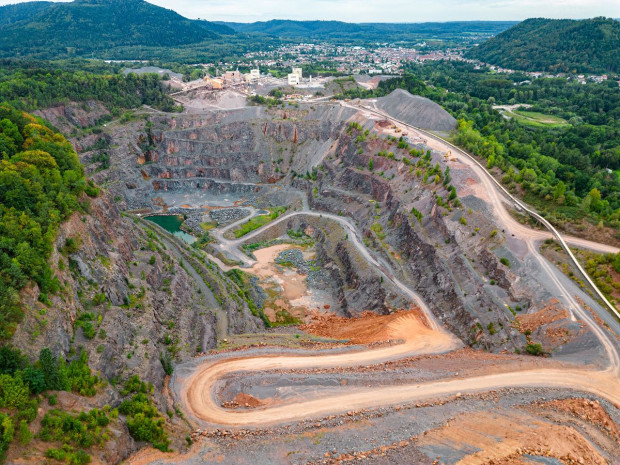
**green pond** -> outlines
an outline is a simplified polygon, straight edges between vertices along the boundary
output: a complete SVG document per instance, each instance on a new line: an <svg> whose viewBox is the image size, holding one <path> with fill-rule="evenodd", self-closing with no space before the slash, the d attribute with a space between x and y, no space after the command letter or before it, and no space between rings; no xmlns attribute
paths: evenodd
<svg viewBox="0 0 620 465"><path fill-rule="evenodd" d="M196 238L190 234L180 229L184 219L181 215L151 215L144 218L158 225L166 230L175 236L181 238L186 242L190 244L196 241Z"/></svg>

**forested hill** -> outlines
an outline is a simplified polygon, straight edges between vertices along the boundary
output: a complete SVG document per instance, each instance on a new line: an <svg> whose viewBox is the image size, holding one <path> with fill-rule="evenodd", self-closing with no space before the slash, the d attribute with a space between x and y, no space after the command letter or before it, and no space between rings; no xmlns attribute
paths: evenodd
<svg viewBox="0 0 620 465"><path fill-rule="evenodd" d="M173 11L150 4L142 0L76 0L70 3L56 3L36 2L0 7L0 54L16 56L35 55L43 57L67 54L82 55L121 46L136 46L165 47L197 43L215 39L221 34L234 33L230 28L205 21L198 21L187 19Z"/></svg>
<svg viewBox="0 0 620 465"><path fill-rule="evenodd" d="M30 19L43 10L51 6L54 3L43 1L36 1L10 5L0 7L0 26L2 25L16 23L21 21Z"/></svg>
<svg viewBox="0 0 620 465"><path fill-rule="evenodd" d="M283 38L312 39L323 38L342 38L362 40L378 39L385 40L387 36L392 40L415 37L422 39L426 38L449 37L488 36L495 35L515 25L517 22L501 21L468 21L437 23L350 23L338 21L309 21L287 20L272 20L250 23L238 23L218 22L218 24L227 26L241 33L250 33L263 34Z"/></svg>
<svg viewBox="0 0 620 465"><path fill-rule="evenodd" d="M594 19L574 20L529 19L500 34L468 52L467 56L491 64L517 70L580 73L604 73L620 71L620 22L613 19L599 17Z"/></svg>

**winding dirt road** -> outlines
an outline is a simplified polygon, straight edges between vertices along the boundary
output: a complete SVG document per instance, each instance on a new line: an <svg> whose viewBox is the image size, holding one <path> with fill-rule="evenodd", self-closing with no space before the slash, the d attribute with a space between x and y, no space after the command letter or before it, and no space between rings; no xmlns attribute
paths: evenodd
<svg viewBox="0 0 620 465"><path fill-rule="evenodd" d="M427 317L430 328L423 325L414 317L399 319L392 329L395 336L405 340L404 344L373 350L314 356L267 356L232 359L205 363L181 383L179 393L185 407L193 417L211 424L238 426L253 426L290 421L364 408L385 406L465 392L478 392L511 387L542 387L568 389L592 393L620 406L620 359L615 344L609 336L576 301L557 275L557 271L538 253L536 242L551 237L551 233L533 230L515 221L505 208L505 197L482 169L466 156L459 156L459 162L464 163L476 173L487 192L497 220L508 230L526 242L529 251L546 273L569 309L573 318L584 322L600 342L606 354L606 366L603 370L554 368L515 371L498 374L377 388L348 390L340 394L277 406L235 411L220 408L214 397L214 388L218 380L232 373L315 368L344 367L377 363L413 355L444 353L458 347L458 341L439 325L429 309L415 292L399 280L388 266L375 258L363 244L352 222L344 217L305 210L286 214L260 229L234 241L224 239L222 233L218 237L226 251L238 250L238 246L277 224L297 215L320 217L338 222L349 234L349 238L368 262L375 267L413 302L419 305ZM568 243L605 252L617 252L615 248L575 238L565 238ZM433 140L434 147L444 152L452 148L439 138ZM245 256L242 261L251 265L251 260ZM234 256L241 258L240 254L232 252Z"/></svg>
<svg viewBox="0 0 620 465"><path fill-rule="evenodd" d="M620 406L620 392L614 368L598 371L583 369L566 370L556 369L542 369L519 371L460 379L366 389L347 389L345 393L289 404L252 410L227 410L218 405L213 396L214 388L219 379L232 373L317 368L343 368L361 365L375 364L408 356L447 352L455 348L453 338L423 326L414 314L406 314L391 324L393 338L405 338L404 344L373 350L314 356L278 356L248 357L203 364L193 375L184 381L185 388L181 391L182 400L191 415L208 423L232 426L259 426L267 424L278 423L371 407L379 407L466 392L479 392L510 387L543 387L579 390L595 394Z"/></svg>

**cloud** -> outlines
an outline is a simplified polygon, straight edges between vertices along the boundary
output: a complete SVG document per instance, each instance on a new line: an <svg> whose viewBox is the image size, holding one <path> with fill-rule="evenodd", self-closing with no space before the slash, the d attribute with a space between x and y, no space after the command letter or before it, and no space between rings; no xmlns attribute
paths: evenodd
<svg viewBox="0 0 620 465"><path fill-rule="evenodd" d="M331 19L352 22L410 22L466 20L520 20L532 17L567 18L582 18L600 16L620 18L620 0L306 0L301 2L285 0L149 0L154 4L174 10L187 17L241 22L262 21L272 19ZM15 0L0 0L0 5L15 3Z"/></svg>

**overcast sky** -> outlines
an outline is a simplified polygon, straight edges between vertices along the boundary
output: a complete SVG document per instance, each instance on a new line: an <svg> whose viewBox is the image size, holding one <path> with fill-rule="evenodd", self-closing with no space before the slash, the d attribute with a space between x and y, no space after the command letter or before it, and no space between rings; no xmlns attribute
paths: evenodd
<svg viewBox="0 0 620 465"><path fill-rule="evenodd" d="M351 22L411 22L467 20L521 20L531 17L566 18L589 18L597 16L620 18L620 0L306 0L302 1L290 0L150 0L150 3L172 9L187 17L204 19L243 22L262 21L272 19L332 19ZM0 0L0 5L17 3L17 0Z"/></svg>

